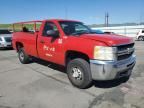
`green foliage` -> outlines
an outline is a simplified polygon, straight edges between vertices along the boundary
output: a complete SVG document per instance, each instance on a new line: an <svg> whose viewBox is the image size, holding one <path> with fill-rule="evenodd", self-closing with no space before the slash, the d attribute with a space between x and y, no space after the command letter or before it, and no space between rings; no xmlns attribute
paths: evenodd
<svg viewBox="0 0 144 108"><path fill-rule="evenodd" d="M0 24L0 29L12 29L12 24Z"/></svg>
<svg viewBox="0 0 144 108"><path fill-rule="evenodd" d="M7 29L12 30L13 29L13 25L11 24L0 24L0 29ZM14 25L15 31L21 31L22 29L22 25L20 24L16 24ZM34 30L34 24L23 24L23 26L27 27L29 30ZM36 24L36 28L39 29L41 24Z"/></svg>

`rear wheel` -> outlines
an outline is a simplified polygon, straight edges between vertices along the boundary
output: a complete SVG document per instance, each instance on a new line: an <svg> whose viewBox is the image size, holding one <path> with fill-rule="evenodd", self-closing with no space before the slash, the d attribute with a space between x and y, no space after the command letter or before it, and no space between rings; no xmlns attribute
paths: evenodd
<svg viewBox="0 0 144 108"><path fill-rule="evenodd" d="M73 85L79 88L83 89L89 87L89 86L92 82L92 79L90 69L89 63L85 60L80 58L75 59L70 61L69 62L67 66L67 74L69 79Z"/></svg>
<svg viewBox="0 0 144 108"><path fill-rule="evenodd" d="M18 52L18 55L19 59L22 64L26 64L30 62L30 58L25 52L23 48L20 48Z"/></svg>

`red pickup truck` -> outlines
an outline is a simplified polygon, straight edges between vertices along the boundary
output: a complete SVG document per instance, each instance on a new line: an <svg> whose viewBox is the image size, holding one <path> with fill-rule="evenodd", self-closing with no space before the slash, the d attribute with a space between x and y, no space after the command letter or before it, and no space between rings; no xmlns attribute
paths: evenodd
<svg viewBox="0 0 144 108"><path fill-rule="evenodd" d="M20 62L24 64L29 63L30 57L34 56L35 57L48 61L65 66L67 70L67 74L69 79L73 85L79 88L85 88L89 86L93 80L101 80L99 81L118 79L124 77L129 77L136 62L136 58L134 54L134 43L133 39L127 37L121 36L116 36L116 34L106 35L108 34L96 34L88 27L81 22L77 21L57 19L50 19L52 20L35 21L15 23L13 26L15 31L16 24L21 25L21 30L13 33L12 43L13 47L18 53L19 58ZM32 28L25 27L30 23L34 27Z"/></svg>

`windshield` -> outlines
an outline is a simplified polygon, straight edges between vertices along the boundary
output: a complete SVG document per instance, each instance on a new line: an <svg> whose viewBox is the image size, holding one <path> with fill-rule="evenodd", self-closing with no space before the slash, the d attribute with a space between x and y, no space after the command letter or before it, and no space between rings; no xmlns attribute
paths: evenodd
<svg viewBox="0 0 144 108"><path fill-rule="evenodd" d="M59 22L63 30L66 35L79 35L83 34L92 33L90 28L83 24L84 23L79 22L65 21L61 21Z"/></svg>
<svg viewBox="0 0 144 108"><path fill-rule="evenodd" d="M10 34L12 33L7 30L0 30L0 34Z"/></svg>
<svg viewBox="0 0 144 108"><path fill-rule="evenodd" d="M104 34L104 32L100 30L92 30L93 33L98 34Z"/></svg>

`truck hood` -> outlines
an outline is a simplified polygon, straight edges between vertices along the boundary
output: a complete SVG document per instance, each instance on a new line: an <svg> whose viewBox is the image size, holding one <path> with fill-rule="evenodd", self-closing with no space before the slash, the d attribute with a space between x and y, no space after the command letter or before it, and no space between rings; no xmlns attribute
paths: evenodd
<svg viewBox="0 0 144 108"><path fill-rule="evenodd" d="M81 38L90 39L92 40L104 42L106 44L110 46L115 46L125 44L133 43L134 42L132 38L127 37L119 35L114 34L110 35L104 34L84 34L80 36Z"/></svg>

